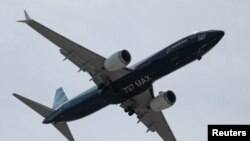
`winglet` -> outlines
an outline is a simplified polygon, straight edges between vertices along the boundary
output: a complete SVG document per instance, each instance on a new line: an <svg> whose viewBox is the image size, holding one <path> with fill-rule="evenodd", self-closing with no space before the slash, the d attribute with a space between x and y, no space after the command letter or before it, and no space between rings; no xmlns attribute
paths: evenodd
<svg viewBox="0 0 250 141"><path fill-rule="evenodd" d="M26 11L25 9L24 12L26 20L30 20L31 19L27 12Z"/></svg>
<svg viewBox="0 0 250 141"><path fill-rule="evenodd" d="M25 20L20 20L16 22L19 22L27 23L30 22L32 20L26 11L27 10L24 10L25 18Z"/></svg>

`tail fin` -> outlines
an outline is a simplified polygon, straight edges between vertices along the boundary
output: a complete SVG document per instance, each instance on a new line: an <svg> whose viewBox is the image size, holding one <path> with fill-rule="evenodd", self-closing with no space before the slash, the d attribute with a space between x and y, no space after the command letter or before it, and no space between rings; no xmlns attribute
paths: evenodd
<svg viewBox="0 0 250 141"><path fill-rule="evenodd" d="M54 110L48 107L31 100L19 95L14 93L13 96L14 96L25 104L45 118L49 116ZM53 122L53 126L58 130L70 141L74 141L74 139L71 133L67 124L65 123L67 122L64 122L55 124Z"/></svg>
<svg viewBox="0 0 250 141"><path fill-rule="evenodd" d="M52 108L55 109L56 109L60 106L65 102L69 100L68 99L63 89L60 87L60 88L56 90L56 92L53 105Z"/></svg>

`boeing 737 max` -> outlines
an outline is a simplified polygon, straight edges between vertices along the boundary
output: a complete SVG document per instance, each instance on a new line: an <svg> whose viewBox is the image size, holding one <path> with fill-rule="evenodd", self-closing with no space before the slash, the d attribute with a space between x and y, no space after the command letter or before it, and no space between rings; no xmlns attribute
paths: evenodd
<svg viewBox="0 0 250 141"><path fill-rule="evenodd" d="M17 94L12 94L17 98L44 117L43 123L47 124L51 123L54 126L69 140L74 141L73 137L66 123L66 122L76 120L91 114L105 107L110 104L120 104L124 111L130 115L137 114L138 122L142 122L147 127L147 131L157 132L164 141L176 141L176 140L164 116L161 111L172 106L175 103L176 99L174 92L170 91L161 92L156 97L154 94L152 85L155 81L168 74L195 60L199 60L220 41L224 34L224 31L215 30L211 30L194 33L188 36L183 38L140 62L131 67L127 67L131 59L130 53L126 50L122 50L115 53L108 58L106 58L93 52L78 44L55 32L30 18L28 14L25 12L26 19L18 22L25 23L59 47L61 54L65 56L65 60L69 60L78 67L80 71L88 72L91 76L96 85L78 96L70 100L69 101L61 87L56 92L54 103L52 108L47 107Z"/></svg>

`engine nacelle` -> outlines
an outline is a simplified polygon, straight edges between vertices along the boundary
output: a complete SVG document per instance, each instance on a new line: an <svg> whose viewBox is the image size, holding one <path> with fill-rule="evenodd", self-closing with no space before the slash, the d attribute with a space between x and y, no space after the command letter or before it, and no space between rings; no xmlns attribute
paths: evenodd
<svg viewBox="0 0 250 141"><path fill-rule="evenodd" d="M160 93L158 96L151 100L150 105L151 110L155 112L158 112L170 107L175 103L176 99L175 93L169 90L168 91Z"/></svg>
<svg viewBox="0 0 250 141"><path fill-rule="evenodd" d="M104 64L104 68L109 71L113 71L121 69L125 67L130 63L131 59L131 57L130 53L126 50L122 50L122 51L117 52L112 55L107 59L105 60Z"/></svg>

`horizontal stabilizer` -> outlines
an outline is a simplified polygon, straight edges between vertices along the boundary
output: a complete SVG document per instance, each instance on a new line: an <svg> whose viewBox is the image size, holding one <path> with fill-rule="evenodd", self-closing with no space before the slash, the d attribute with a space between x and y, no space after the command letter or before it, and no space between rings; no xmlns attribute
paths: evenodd
<svg viewBox="0 0 250 141"><path fill-rule="evenodd" d="M13 96L14 96L25 104L38 113L42 116L45 117L49 116L53 110L52 109L48 107L43 105L31 100L19 95L14 93Z"/></svg>
<svg viewBox="0 0 250 141"><path fill-rule="evenodd" d="M36 102L19 95L14 93L13 96L14 96L25 104L38 113L42 116L44 117L48 117L53 111L54 110L50 108ZM53 126L61 133L70 141L74 141L74 139L71 133L67 124L65 123L67 122L63 122L61 123L53 123Z"/></svg>
<svg viewBox="0 0 250 141"><path fill-rule="evenodd" d="M74 141L74 139L71 133L67 124L65 123L67 122L63 122L61 123L53 124L54 127L59 131L70 141Z"/></svg>

